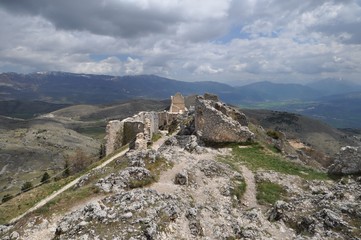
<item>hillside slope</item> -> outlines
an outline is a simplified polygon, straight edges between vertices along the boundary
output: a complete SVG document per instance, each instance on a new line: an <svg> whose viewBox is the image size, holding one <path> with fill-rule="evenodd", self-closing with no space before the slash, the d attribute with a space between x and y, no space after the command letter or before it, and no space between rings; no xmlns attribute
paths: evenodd
<svg viewBox="0 0 361 240"><path fill-rule="evenodd" d="M288 138L299 139L312 145L312 146L332 155L339 151L342 146L356 144L353 140L349 138L342 132L319 120L297 114L285 112L266 110L261 110L241 109L245 114L256 123L267 129L272 129L284 132Z"/></svg>

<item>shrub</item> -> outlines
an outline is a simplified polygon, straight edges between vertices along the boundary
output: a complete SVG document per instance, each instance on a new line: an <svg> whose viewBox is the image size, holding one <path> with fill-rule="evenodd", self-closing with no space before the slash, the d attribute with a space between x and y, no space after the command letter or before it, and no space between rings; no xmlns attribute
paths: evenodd
<svg viewBox="0 0 361 240"><path fill-rule="evenodd" d="M48 183L49 182L50 176L47 172L45 172L42 177L41 179L41 183Z"/></svg>
<svg viewBox="0 0 361 240"><path fill-rule="evenodd" d="M26 182L22 185L21 190L23 192L29 191L33 186L31 182L28 181Z"/></svg>
<svg viewBox="0 0 361 240"><path fill-rule="evenodd" d="M282 136L282 134L278 131L272 130L268 130L266 134L270 137L276 140L280 139Z"/></svg>
<svg viewBox="0 0 361 240"><path fill-rule="evenodd" d="M13 198L14 197L10 194L5 194L2 199L2 203L6 202Z"/></svg>
<svg viewBox="0 0 361 240"><path fill-rule="evenodd" d="M99 153L99 159L101 159L105 157L106 155L106 151L105 144L102 143L100 146Z"/></svg>
<svg viewBox="0 0 361 240"><path fill-rule="evenodd" d="M71 174L80 172L87 168L92 162L92 159L88 156L86 154L83 150L79 149L77 149L74 155L69 158L70 167L71 171Z"/></svg>

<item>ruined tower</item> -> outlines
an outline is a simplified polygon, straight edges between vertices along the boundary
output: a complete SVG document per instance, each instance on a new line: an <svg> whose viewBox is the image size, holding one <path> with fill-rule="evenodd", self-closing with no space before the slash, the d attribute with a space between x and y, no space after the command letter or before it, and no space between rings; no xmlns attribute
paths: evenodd
<svg viewBox="0 0 361 240"><path fill-rule="evenodd" d="M177 92L174 96L171 97L171 102L170 113L182 113L186 111L185 103L184 98L181 93Z"/></svg>

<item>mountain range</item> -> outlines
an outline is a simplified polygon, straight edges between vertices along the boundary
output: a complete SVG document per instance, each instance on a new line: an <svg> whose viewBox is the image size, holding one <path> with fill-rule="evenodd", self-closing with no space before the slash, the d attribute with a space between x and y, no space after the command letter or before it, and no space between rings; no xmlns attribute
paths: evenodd
<svg viewBox="0 0 361 240"><path fill-rule="evenodd" d="M344 127L361 128L361 116L357 113L361 112L361 85L343 80L327 79L313 82L306 85L297 84L275 83L264 81L236 87L222 83L209 81L195 82L180 81L152 75L116 76L68 73L64 72L41 72L28 74L6 73L0 74L0 115L25 118L44 112L54 111L68 105L81 104L106 104L133 99L167 99L176 92L180 92L184 95L202 94L208 92L216 94L225 102L248 108L261 108L294 112L322 119L337 127ZM30 102L33 107L28 107Z"/></svg>

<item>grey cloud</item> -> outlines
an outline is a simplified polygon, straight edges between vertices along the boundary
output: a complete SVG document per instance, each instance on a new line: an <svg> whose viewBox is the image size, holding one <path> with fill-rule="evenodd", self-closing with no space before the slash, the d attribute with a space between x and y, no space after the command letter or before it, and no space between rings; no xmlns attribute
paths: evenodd
<svg viewBox="0 0 361 240"><path fill-rule="evenodd" d="M41 16L53 23L56 28L77 31L88 31L92 33L102 35L119 36L125 38L132 38L140 36L144 36L153 33L165 33L175 24L181 20L181 16L172 8L167 11L163 11L154 7L146 8L142 8L133 4L124 2L88 0L76 0L78 1L66 0L59 1L51 0L35 0L31 1L25 0L20 0L16 1L10 0L3 0L1 6L9 10L19 14L24 14L36 16Z"/></svg>
<svg viewBox="0 0 361 240"><path fill-rule="evenodd" d="M110 0L106 1L86 0L71 1L67 0L0 0L0 71L39 71L54 70L122 75L131 73L160 74L184 80L212 80L233 82L259 80L285 80L304 81L326 75L359 78L361 71L359 64L361 57L360 35L358 7L356 0L335 1L325 0L314 1L284 0L198 0L196 5L193 0L171 1L152 0L146 1L130 1ZM327 11L334 8L338 11L336 17L329 15ZM217 40L229 35L231 39L225 43ZM238 29L235 33L228 33L229 29Z"/></svg>

